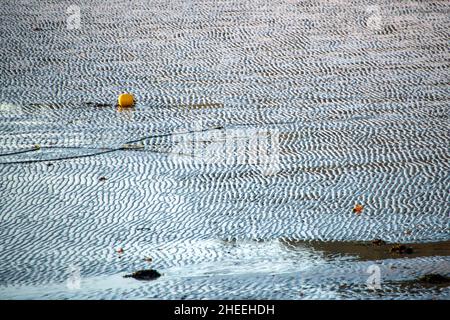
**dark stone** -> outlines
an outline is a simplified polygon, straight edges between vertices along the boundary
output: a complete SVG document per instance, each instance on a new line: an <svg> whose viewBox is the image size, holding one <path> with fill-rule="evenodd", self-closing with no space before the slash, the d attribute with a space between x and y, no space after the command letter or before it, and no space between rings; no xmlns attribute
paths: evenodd
<svg viewBox="0 0 450 320"><path fill-rule="evenodd" d="M87 102L86 101L86 105L98 108L101 108L112 107L112 104L104 103Z"/></svg>
<svg viewBox="0 0 450 320"><path fill-rule="evenodd" d="M427 274L419 278L419 281L422 282L432 284L439 284L450 283L450 277L445 276L438 274Z"/></svg>
<svg viewBox="0 0 450 320"><path fill-rule="evenodd" d="M405 245L397 244L392 247L390 251L392 253L396 253L403 254L405 253L409 254L413 253L413 249L410 247L406 247Z"/></svg>
<svg viewBox="0 0 450 320"><path fill-rule="evenodd" d="M139 280L153 280L158 278L162 275L157 271L152 269L148 270L140 270L128 275L123 276L126 278L131 278L129 277Z"/></svg>
<svg viewBox="0 0 450 320"><path fill-rule="evenodd" d="M405 253L410 254L412 254L413 253L413 249L410 247L408 247L405 251Z"/></svg>
<svg viewBox="0 0 450 320"><path fill-rule="evenodd" d="M374 245L381 246L381 245L385 245L387 243L381 239L377 239L379 238L375 239L372 241L373 246Z"/></svg>

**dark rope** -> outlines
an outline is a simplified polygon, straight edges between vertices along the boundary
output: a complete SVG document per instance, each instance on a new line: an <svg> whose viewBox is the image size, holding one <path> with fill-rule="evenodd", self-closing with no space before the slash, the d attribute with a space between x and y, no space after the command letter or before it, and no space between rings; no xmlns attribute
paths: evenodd
<svg viewBox="0 0 450 320"><path fill-rule="evenodd" d="M67 160L83 158L90 157L113 152L118 151L140 151L137 149L129 148L123 147L109 149L94 153L81 155L71 156L49 159L41 159L27 160L6 162L0 163L0 165L17 164L26 164L43 162L47 162ZM215 127L208 128L201 130L196 130L184 132L173 133L166 133L154 135L146 136L138 139L125 142L123 145L127 144L131 144L144 141L150 139L155 138L166 137L196 133L206 132L208 131L226 129L222 126L217 126ZM0 154L0 156L4 156L25 153L41 149L50 148L74 148L79 149L79 147L43 147L41 148L37 148L26 150L19 151L14 153L4 154ZM297 123L294 121L290 122L280 122L264 123L264 125L278 125L282 124L284 125ZM253 126L261 124L237 124L229 127L229 128L233 128L247 126ZM157 153L166 153L160 151L150 150L144 150Z"/></svg>

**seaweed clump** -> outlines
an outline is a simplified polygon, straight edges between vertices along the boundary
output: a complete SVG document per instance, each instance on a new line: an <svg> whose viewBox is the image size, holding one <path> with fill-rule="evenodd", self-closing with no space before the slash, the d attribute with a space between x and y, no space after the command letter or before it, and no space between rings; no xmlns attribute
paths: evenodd
<svg viewBox="0 0 450 320"><path fill-rule="evenodd" d="M405 245L397 244L392 247L390 251L391 253L406 254L404 253L409 254L413 253L413 249L410 247L406 247Z"/></svg>
<svg viewBox="0 0 450 320"><path fill-rule="evenodd" d="M158 271L151 269L147 270L139 270L130 274L124 276L124 278L133 278L139 280L153 280L159 278L161 275Z"/></svg>
<svg viewBox="0 0 450 320"><path fill-rule="evenodd" d="M450 283L450 277L439 274L427 274L419 278L419 281L423 283L432 284L446 284Z"/></svg>

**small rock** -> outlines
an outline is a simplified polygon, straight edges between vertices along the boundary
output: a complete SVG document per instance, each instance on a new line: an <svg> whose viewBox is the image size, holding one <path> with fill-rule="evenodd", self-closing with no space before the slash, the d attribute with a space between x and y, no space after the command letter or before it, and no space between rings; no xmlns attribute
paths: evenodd
<svg viewBox="0 0 450 320"><path fill-rule="evenodd" d="M112 105L107 103L98 103L90 102L86 102L86 105L92 106L97 108L101 108L112 107Z"/></svg>
<svg viewBox="0 0 450 320"><path fill-rule="evenodd" d="M123 108L126 108L133 107L135 103L133 95L128 93L122 93L124 94L120 94L118 98L118 105Z"/></svg>
<svg viewBox="0 0 450 320"><path fill-rule="evenodd" d="M146 262L152 262L153 261L151 257L145 257L143 260Z"/></svg>
<svg viewBox="0 0 450 320"><path fill-rule="evenodd" d="M128 275L125 275L124 278L131 278L129 277L139 280L153 280L158 278L162 275L157 271L152 269L148 270L140 270Z"/></svg>
<svg viewBox="0 0 450 320"><path fill-rule="evenodd" d="M99 182L100 180L102 182L107 180L107 178L103 176L99 178Z"/></svg>
<svg viewBox="0 0 450 320"><path fill-rule="evenodd" d="M353 207L353 212L358 215L360 215L362 212L364 208L364 206L360 204L355 204L354 209Z"/></svg>
<svg viewBox="0 0 450 320"><path fill-rule="evenodd" d="M381 239L377 239L379 238L375 239L372 241L372 244L378 246L384 245L387 243Z"/></svg>
<svg viewBox="0 0 450 320"><path fill-rule="evenodd" d="M130 150L139 149L143 149L144 147L145 146L141 143L139 144L126 144L122 145L122 149L132 149Z"/></svg>
<svg viewBox="0 0 450 320"><path fill-rule="evenodd" d="M390 269L397 269L397 267L392 265L391 264Z"/></svg>
<svg viewBox="0 0 450 320"><path fill-rule="evenodd" d="M409 254L413 253L413 248L409 247L407 247L404 245L398 244L394 246L390 249L391 254L392 253L405 254L403 253Z"/></svg>

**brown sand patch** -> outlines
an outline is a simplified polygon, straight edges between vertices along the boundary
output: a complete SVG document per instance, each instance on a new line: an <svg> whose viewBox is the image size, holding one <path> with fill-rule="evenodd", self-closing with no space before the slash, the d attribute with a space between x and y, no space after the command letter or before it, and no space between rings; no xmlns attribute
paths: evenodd
<svg viewBox="0 0 450 320"><path fill-rule="evenodd" d="M401 253L391 252L391 248L397 244L395 243L390 243L374 244L371 242L335 242L313 241L307 241L280 239L281 243L287 247L292 249L309 247L316 251L322 252L327 256L331 258L338 255L343 256L354 256L360 261L402 258L409 257L407 258L438 256L450 256L450 241L435 242L427 243L402 243L405 247L412 248L412 253Z"/></svg>

